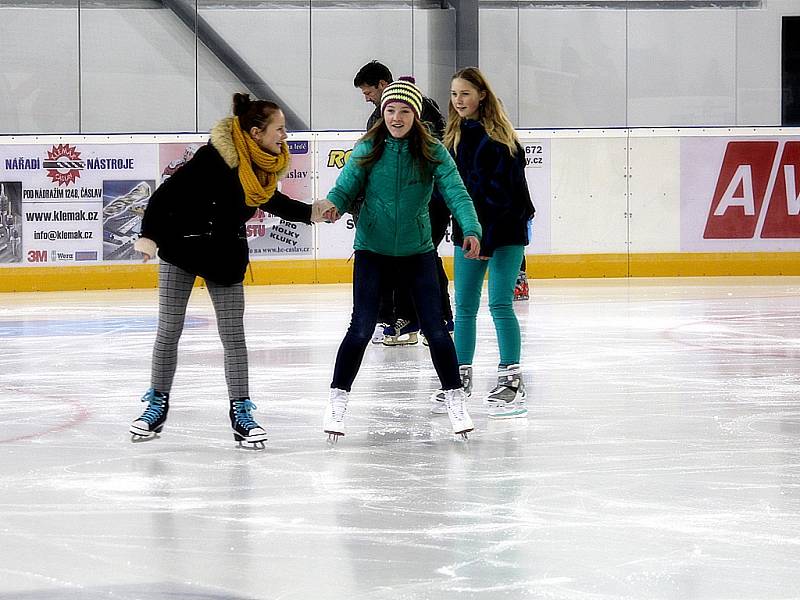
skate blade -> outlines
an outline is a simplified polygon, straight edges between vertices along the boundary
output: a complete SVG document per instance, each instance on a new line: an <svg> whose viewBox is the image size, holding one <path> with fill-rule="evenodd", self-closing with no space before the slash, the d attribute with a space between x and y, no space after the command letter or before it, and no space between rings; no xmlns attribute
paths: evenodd
<svg viewBox="0 0 800 600"><path fill-rule="evenodd" d="M529 415L527 409L522 411L517 411L505 413L493 414L492 413L488 414L488 419L499 420L504 420L518 418L525 418Z"/></svg>
<svg viewBox="0 0 800 600"><path fill-rule="evenodd" d="M474 431L474 427L462 431L454 432L454 436L459 436L465 440L469 440L468 434Z"/></svg>
<svg viewBox="0 0 800 600"><path fill-rule="evenodd" d="M409 334L403 334L399 336L386 336L383 342L383 345L390 346L394 346L413 345L418 343L418 333L411 333Z"/></svg>
<svg viewBox="0 0 800 600"><path fill-rule="evenodd" d="M254 441L238 440L238 448L246 450L265 450L266 448L264 441L260 440L258 441Z"/></svg>
<svg viewBox="0 0 800 600"><path fill-rule="evenodd" d="M130 432L131 434L131 443L138 443L150 441L160 438L159 432L154 432L146 434Z"/></svg>
<svg viewBox="0 0 800 600"><path fill-rule="evenodd" d="M234 430L233 435L234 440L238 443L239 447L246 447L242 444L248 445L252 449L265 449L264 442L268 440L266 432L245 437Z"/></svg>
<svg viewBox="0 0 800 600"><path fill-rule="evenodd" d="M335 445L338 441L339 437L343 437L345 434L341 432L327 431L324 432L328 434L327 443L330 445Z"/></svg>

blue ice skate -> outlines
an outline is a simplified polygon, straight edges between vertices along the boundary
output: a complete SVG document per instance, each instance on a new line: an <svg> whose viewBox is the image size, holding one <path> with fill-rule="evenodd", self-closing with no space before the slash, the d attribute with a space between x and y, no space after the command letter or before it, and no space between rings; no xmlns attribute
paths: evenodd
<svg viewBox="0 0 800 600"><path fill-rule="evenodd" d="M240 447L244 447L242 443L249 444L251 449L265 449L264 443L267 439L267 435L264 429L252 418L251 411L257 409L257 406L246 397L230 401L230 414L231 426L233 430L234 440L238 442Z"/></svg>
<svg viewBox="0 0 800 600"><path fill-rule="evenodd" d="M140 417L132 423L129 430L132 436L132 441L136 442L150 440L156 438L163 428L167 417L169 406L169 393L163 393L150 387L140 400L148 403L148 407Z"/></svg>

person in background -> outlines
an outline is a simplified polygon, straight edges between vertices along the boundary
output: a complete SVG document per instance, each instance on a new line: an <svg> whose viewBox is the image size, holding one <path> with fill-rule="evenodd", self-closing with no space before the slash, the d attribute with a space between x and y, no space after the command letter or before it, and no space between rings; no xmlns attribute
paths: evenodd
<svg viewBox="0 0 800 600"><path fill-rule="evenodd" d="M146 262L157 254L160 258L158 325L151 366L151 385L141 400L147 403L146 411L129 426L133 442L151 439L162 431L168 414L170 394L177 363L177 348L184 324L187 305L196 277L204 279L214 307L219 334L224 348L224 366L229 398L229 414L234 440L259 448L267 438L265 430L254 420L248 385L248 360L243 321L245 305L243 279L250 260L245 225L259 207L286 220L305 223L322 220L320 213L313 214L312 205L288 197L277 190L278 181L289 171L290 161L284 115L277 105L269 101L251 100L248 94L233 95L233 117L224 118L211 129L209 141L157 188L150 199L142 219L141 236L134 245Z"/></svg>
<svg viewBox="0 0 800 600"><path fill-rule="evenodd" d="M489 309L494 323L499 349L497 384L487 397L490 419L527 416L526 393L520 363L521 344L519 323L513 309L514 290L525 248L529 242L528 223L535 213L525 177L525 157L512 124L485 77L478 68L470 67L456 72L451 80L451 100L444 142L454 158L462 178L473 200L483 231L480 260L469 260L456 244L454 260L456 308L455 339L462 385L467 396L471 395L473 378L472 367L476 343L476 322L485 276L488 268ZM433 395L433 412L444 412L443 395L441 391ZM464 237L456 222L453 237L457 245Z"/></svg>
<svg viewBox="0 0 800 600"><path fill-rule="evenodd" d="M472 202L460 178L454 162L441 143L432 137L421 121L422 95L418 87L409 81L400 80L385 86L381 98L382 118L356 144L327 199L330 204L324 212L325 220L336 220L363 193L364 199L356 227L353 275L353 311L349 327L337 353L329 399L323 418L324 431L334 440L345 433L344 419L350 392L378 318L379 291L388 278L396 279L400 285L410 290L443 392L443 402L454 432L465 436L474 427L465 405L454 345L443 318L428 205L434 183L461 227L463 242L462 254L465 260L479 255L481 229Z"/></svg>
<svg viewBox="0 0 800 600"><path fill-rule="evenodd" d="M419 322L411 297L410 290L395 286L389 280L387 289L381 291L381 306L379 312L379 321L371 342L392 346L415 344L418 340ZM375 109L368 119L366 127L368 132L381 118L380 101L383 91L393 80L392 74L388 67L374 59L360 68L354 79L354 86L360 89L366 101L374 105ZM437 249L445 235L450 222L451 214L440 193L434 188L429 206L433 246ZM438 105L433 99L423 96L420 119L434 137L441 141L444 133L445 122ZM436 252L437 273L440 289L442 310L448 330L452 333L454 325L448 287L449 282L440 257ZM413 78L402 78L414 83ZM355 206L360 208L360 201L356 201Z"/></svg>
<svg viewBox="0 0 800 600"><path fill-rule="evenodd" d="M514 294L514 301L524 301L529 299L529 286L526 269L526 259L524 255L522 261L515 285Z"/></svg>

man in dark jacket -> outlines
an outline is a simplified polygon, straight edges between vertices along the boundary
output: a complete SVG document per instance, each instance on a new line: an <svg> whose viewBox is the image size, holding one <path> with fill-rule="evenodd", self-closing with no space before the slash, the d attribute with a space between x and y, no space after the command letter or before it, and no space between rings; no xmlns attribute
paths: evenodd
<svg viewBox="0 0 800 600"><path fill-rule="evenodd" d="M393 81L392 75L388 67L377 61L373 60L365 65L359 70L354 79L354 86L361 90L366 102L370 102L376 107L367 121L366 129L368 130L381 118L380 101L382 93L386 86ZM423 96L421 119L426 125L433 136L440 140L442 140L446 123L441 113L438 105L433 99Z"/></svg>
<svg viewBox="0 0 800 600"><path fill-rule="evenodd" d="M419 328L418 320L409 291L404 289L387 289L382 291L382 295L379 313L379 324L372 342L387 345L405 345L417 343ZM381 119L380 102L383 91L393 80L391 71L380 62L374 60L361 67L354 79L354 86L360 89L366 101L375 105L375 109L367 120L366 129L370 129ZM439 245L444 237L450 221L451 214L438 191L434 189L429 207L432 227L432 240L435 247ZM438 139L442 140L446 123L437 104L433 99L423 96L421 120L428 128L431 134ZM448 288L448 279L441 260L437 253L439 280L442 302L442 309L449 331L453 331L453 315L450 303Z"/></svg>

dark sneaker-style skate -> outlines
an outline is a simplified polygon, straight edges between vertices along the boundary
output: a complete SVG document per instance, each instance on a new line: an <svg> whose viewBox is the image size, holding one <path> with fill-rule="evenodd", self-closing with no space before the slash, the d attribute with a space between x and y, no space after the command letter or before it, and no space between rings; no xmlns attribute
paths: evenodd
<svg viewBox="0 0 800 600"><path fill-rule="evenodd" d="M446 390L444 403L453 429L453 433L467 439L467 433L474 429L473 423L467 411L466 404L466 396L463 389L459 388L454 390Z"/></svg>
<svg viewBox="0 0 800 600"><path fill-rule="evenodd" d="M257 449L261 449L265 448L264 442L267 440L267 435L264 429L252 418L251 411L257 409L257 406L247 398L242 398L230 401L230 409L229 414L233 431L234 439L241 447L243 442L250 445L251 448Z"/></svg>
<svg viewBox="0 0 800 600"><path fill-rule="evenodd" d="M488 416L494 419L503 419L527 416L528 411L526 405L526 392L521 373L520 365L516 364L499 369L497 385L485 399L489 407Z"/></svg>
<svg viewBox="0 0 800 600"><path fill-rule="evenodd" d="M515 285L514 296L514 300L516 301L529 300L529 285L526 273L524 271L520 271Z"/></svg>
<svg viewBox="0 0 800 600"><path fill-rule="evenodd" d="M150 387L140 400L148 403L148 407L140 417L132 423L129 430L132 436L132 441L136 442L148 440L155 438L162 430L168 414L168 405L169 393L162 393Z"/></svg>
<svg viewBox="0 0 800 600"><path fill-rule="evenodd" d="M459 371L462 388L466 398L471 397L473 385L473 374L472 365L459 365ZM446 392L439 388L431 397L432 406L430 410L432 414L447 414L447 409L445 402Z"/></svg>
<svg viewBox="0 0 800 600"><path fill-rule="evenodd" d="M324 432L328 434L328 440L331 442L336 442L339 436L345 436L345 431L344 418L348 400L348 392L337 388L331 388L328 402L324 413L323 424Z"/></svg>
<svg viewBox="0 0 800 600"><path fill-rule="evenodd" d="M384 336L383 344L389 346L413 345L418 342L419 325L403 318L399 318L393 326L387 327L384 331Z"/></svg>
<svg viewBox="0 0 800 600"><path fill-rule="evenodd" d="M385 329L389 327L388 323L379 322L376 325L371 342L371 343L376 344L383 344L385 337Z"/></svg>

